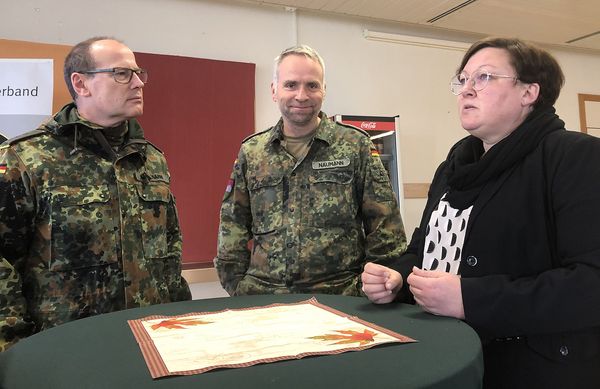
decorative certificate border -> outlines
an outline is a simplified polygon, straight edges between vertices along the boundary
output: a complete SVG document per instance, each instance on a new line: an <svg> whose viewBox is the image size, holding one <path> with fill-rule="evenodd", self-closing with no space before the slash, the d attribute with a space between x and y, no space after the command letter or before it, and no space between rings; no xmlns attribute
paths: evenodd
<svg viewBox="0 0 600 389"><path fill-rule="evenodd" d="M319 303L314 297L308 300L289 304L277 303L265 306L168 316L155 315L128 321L153 378L175 375L187 375L198 374L219 368L241 368L263 363L302 358L308 356L337 354L352 351L361 351L381 344L415 342L415 340Z"/></svg>

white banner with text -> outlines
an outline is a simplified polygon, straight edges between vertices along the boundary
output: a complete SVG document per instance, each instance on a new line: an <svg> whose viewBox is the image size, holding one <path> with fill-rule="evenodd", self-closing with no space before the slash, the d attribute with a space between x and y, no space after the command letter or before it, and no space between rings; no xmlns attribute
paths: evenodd
<svg viewBox="0 0 600 389"><path fill-rule="evenodd" d="M52 114L53 84L53 59L0 59L0 133L7 137L11 137L36 128L43 120Z"/></svg>

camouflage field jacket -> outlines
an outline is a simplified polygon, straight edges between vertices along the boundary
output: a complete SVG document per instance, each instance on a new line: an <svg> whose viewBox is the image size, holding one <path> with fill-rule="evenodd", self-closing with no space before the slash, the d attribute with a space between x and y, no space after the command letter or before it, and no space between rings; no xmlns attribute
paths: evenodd
<svg viewBox="0 0 600 389"><path fill-rule="evenodd" d="M218 251L215 264L222 285L232 295L271 293L320 293L354 295L360 295L359 276L366 261L382 262L399 256L406 250L406 238L396 200L386 171L367 133L352 127L334 123L321 113L321 121L310 149L305 158L298 162L281 146L283 121L267 131L250 136L243 142L221 206ZM249 240L253 240L250 253Z"/></svg>
<svg viewBox="0 0 600 389"><path fill-rule="evenodd" d="M128 308L187 299L191 297L187 284L181 276L181 237L174 199L169 187L170 180L165 158L161 152L144 139L142 130L136 120L129 120L125 142L112 156L99 145L92 133L100 129L78 117L74 104L70 104L37 131L8 141L0 147L0 307L0 350L28 335L65 322L89 316Z"/></svg>

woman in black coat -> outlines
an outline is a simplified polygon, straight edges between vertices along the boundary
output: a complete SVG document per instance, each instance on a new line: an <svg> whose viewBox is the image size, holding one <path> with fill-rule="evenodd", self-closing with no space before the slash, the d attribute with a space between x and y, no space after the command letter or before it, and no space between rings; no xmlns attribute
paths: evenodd
<svg viewBox="0 0 600 389"><path fill-rule="evenodd" d="M516 39L491 38L476 42L465 55L456 75L451 82L451 90L457 96L461 124L470 135L458 142L435 173L422 219L405 254L388 267L370 263L366 265L362 278L364 292L374 303L387 303L394 300L414 301L430 313L462 319L476 330L482 341L485 367L484 388L600 388L600 139L566 130L553 108L565 79L559 65L548 52Z"/></svg>

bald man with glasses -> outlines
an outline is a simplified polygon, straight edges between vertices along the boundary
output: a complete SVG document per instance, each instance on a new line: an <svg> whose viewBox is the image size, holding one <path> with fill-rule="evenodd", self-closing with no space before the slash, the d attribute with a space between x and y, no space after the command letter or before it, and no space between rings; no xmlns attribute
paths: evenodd
<svg viewBox="0 0 600 389"><path fill-rule="evenodd" d="M36 130L9 140L0 147L0 296L0 352L22 338L63 323L94 315L130 308L190 299L189 287L181 275L181 234L165 158L160 150L147 141L136 118L143 113L143 90L148 78L147 72L139 67L131 50L120 41L105 37L96 37L77 44L65 58L64 77L73 101Z"/></svg>

